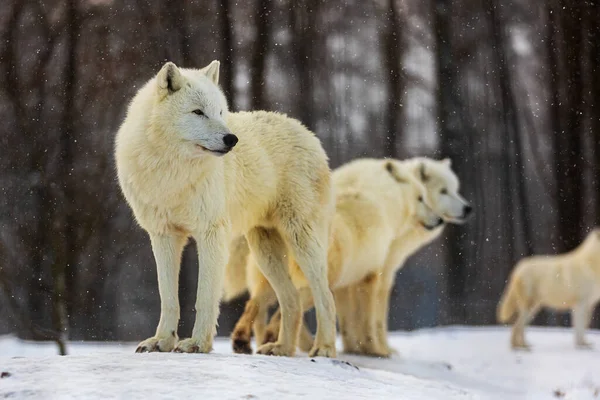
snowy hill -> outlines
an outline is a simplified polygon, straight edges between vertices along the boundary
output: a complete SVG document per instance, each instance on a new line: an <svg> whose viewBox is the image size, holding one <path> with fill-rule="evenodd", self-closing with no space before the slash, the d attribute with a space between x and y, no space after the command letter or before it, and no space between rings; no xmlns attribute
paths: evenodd
<svg viewBox="0 0 600 400"><path fill-rule="evenodd" d="M134 354L135 344L71 343L68 357L56 356L54 345L24 342L10 336L0 338L0 398L62 399L79 398L92 399L101 398L144 399L164 398L241 399L290 399L299 398L322 399L517 399L600 399L600 355L598 350L575 350L571 330L556 328L531 328L528 332L534 350L529 353L514 353L508 350L508 330L504 328L448 327L393 334L391 343L400 353L390 359L377 359L340 354L340 360L312 359L302 354L292 358L232 355L226 338L217 339L214 353L206 355L190 354ZM600 332L592 331L588 337L600 349Z"/></svg>

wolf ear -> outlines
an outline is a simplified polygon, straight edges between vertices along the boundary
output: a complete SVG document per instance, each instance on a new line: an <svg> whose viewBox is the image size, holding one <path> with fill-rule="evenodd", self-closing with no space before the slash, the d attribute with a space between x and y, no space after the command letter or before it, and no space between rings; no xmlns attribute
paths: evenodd
<svg viewBox="0 0 600 400"><path fill-rule="evenodd" d="M450 158L444 158L442 161L443 164L448 167L451 167L452 162Z"/></svg>
<svg viewBox="0 0 600 400"><path fill-rule="evenodd" d="M156 79L159 91L165 94L171 94L181 89L184 79L180 71L176 65L171 62L167 62L161 69L158 74Z"/></svg>
<svg viewBox="0 0 600 400"><path fill-rule="evenodd" d="M391 161L387 161L389 162L386 162L385 167L388 172L398 183L408 183L408 181L404 177L400 175Z"/></svg>
<svg viewBox="0 0 600 400"><path fill-rule="evenodd" d="M213 83L217 85L219 80L219 76L220 62L217 60L213 60L209 65L201 69L201 70Z"/></svg>
<svg viewBox="0 0 600 400"><path fill-rule="evenodd" d="M427 182L429 179L429 177L426 172L424 163L421 163L419 167L419 172L420 178L422 182Z"/></svg>

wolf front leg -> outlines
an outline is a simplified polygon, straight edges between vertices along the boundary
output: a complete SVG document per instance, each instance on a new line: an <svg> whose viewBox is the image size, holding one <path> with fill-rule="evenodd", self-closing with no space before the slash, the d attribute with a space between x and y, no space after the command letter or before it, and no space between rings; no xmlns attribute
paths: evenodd
<svg viewBox="0 0 600 400"><path fill-rule="evenodd" d="M257 349L258 354L285 356L290 356L294 355L301 315L301 308L298 293L290 277L286 261L286 248L285 243L277 230L255 227L246 234L247 240L258 265L274 291L283 313L282 328L279 333L278 340L274 343L266 343Z"/></svg>
<svg viewBox="0 0 600 400"><path fill-rule="evenodd" d="M180 308L178 296L178 280L180 268L181 255L188 237L176 235L160 235L150 234L151 243L156 262L159 290L161 302L161 311L159 323L156 332L154 336L140 343L135 352L168 352L172 350L178 339L177 332L177 328L180 316Z"/></svg>
<svg viewBox="0 0 600 400"><path fill-rule="evenodd" d="M379 278L379 283L376 296L375 319L375 326L378 345L386 355L388 357L393 354L397 354L397 351L389 345L388 338L388 325L390 306L390 300L391 294L395 280L396 270L392 269L385 269Z"/></svg>
<svg viewBox="0 0 600 400"><path fill-rule="evenodd" d="M281 310L279 307L272 317L268 324L264 338L264 343L274 342L277 340L281 323ZM313 346L313 337L303 317L301 322L298 346L301 350L307 353L310 351ZM314 303L310 289L311 288L305 287L299 290L302 308L302 314L314 307Z"/></svg>
<svg viewBox="0 0 600 400"><path fill-rule="evenodd" d="M584 302L581 302L574 307L572 311L572 315L573 325L575 333L575 344L577 348L584 349L590 349L593 347L592 343L587 341L585 338L585 331L589 326L591 320L593 308L594 307Z"/></svg>
<svg viewBox="0 0 600 400"><path fill-rule="evenodd" d="M360 283L356 285L357 291L354 307L356 311L355 323L359 324L354 329L358 330L359 346L359 354L380 357L388 357L390 353L387 346L387 341L383 344L378 336L380 324L383 322L379 319L382 314L377 312L382 301L385 305L385 299L380 299L380 286L388 284L382 281L382 276L377 273L371 273L364 278ZM384 336L383 340L387 339Z"/></svg>
<svg viewBox="0 0 600 400"><path fill-rule="evenodd" d="M180 341L175 349L176 352L195 353L209 353L212 349L213 339L216 333L216 327L219 310L219 302L222 292L226 264L228 259L229 229L226 224L214 224L204 231L195 234L199 261L199 268L197 294L195 306L196 310L196 318L191 337Z"/></svg>
<svg viewBox="0 0 600 400"><path fill-rule="evenodd" d="M251 341L251 336L253 327L256 341L259 346L263 344L264 330L263 326L265 325L268 314L269 306L275 303L277 299L273 289L270 287L266 278L261 277L255 285L250 288L251 295L246 304L244 312L236 324L231 336L233 351L239 354L252 354Z"/></svg>
<svg viewBox="0 0 600 400"><path fill-rule="evenodd" d="M335 344L336 336L336 315L334 299L328 283L328 269L327 258L328 232L326 228L316 225L308 225L298 226L287 231L287 241L294 257L307 280L314 300L317 320L317 330L313 346L308 356L337 357Z"/></svg>
<svg viewBox="0 0 600 400"><path fill-rule="evenodd" d="M391 293L395 282L397 271L403 267L407 259L406 248L402 245L406 238L401 236L393 241L390 247L390 251L386 259L383 270L380 276L380 284L378 288L377 301L378 305L375 310L376 320L375 324L377 332L377 338L379 345L388 355L397 354L397 351L390 346L388 340L388 325L390 306L390 301Z"/></svg>

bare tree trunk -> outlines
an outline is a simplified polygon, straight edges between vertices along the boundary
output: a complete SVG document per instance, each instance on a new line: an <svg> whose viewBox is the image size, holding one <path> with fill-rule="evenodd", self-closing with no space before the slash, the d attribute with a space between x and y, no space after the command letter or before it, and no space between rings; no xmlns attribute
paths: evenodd
<svg viewBox="0 0 600 400"><path fill-rule="evenodd" d="M516 190L507 191L509 196L514 196L515 191L518 199L516 206L520 221L522 226L523 240L525 247L525 253L519 256L531 255L533 251L529 223L530 214L526 192L526 173L523 156L521 124L517 113L518 105L515 97L513 85L514 79L507 61L508 51L507 40L503 32L503 21L496 11L501 8L496 0L489 0L488 8L491 21L493 42L492 47L495 59L494 64L499 67L498 79L502 102L503 113L503 125L507 131L504 137L506 152L511 158L507 166L507 183L516 182ZM516 262L516 253L513 248L516 243L521 241L511 235L511 265ZM511 209L510 215L515 215L515 202L508 198L507 203ZM508 217L508 223L512 225L515 219Z"/></svg>
<svg viewBox="0 0 600 400"><path fill-rule="evenodd" d="M384 154L388 157L397 158L397 139L403 137L398 123L401 112L401 107L403 96L403 83L401 62L401 58L404 48L398 13L396 7L396 0L387 0L386 20L387 26L383 33L382 44L383 48L382 51L384 59L384 67L387 74L387 83L388 87L387 100L385 115L386 134L384 144Z"/></svg>
<svg viewBox="0 0 600 400"><path fill-rule="evenodd" d="M299 111L299 118L309 129L314 130L316 123L313 106L313 73L309 59L314 56L316 38L317 34L315 27L315 22L318 12L319 0L299 0L291 2L289 15L292 38L291 50L294 63L294 67L298 82L299 90L299 97L304 100L298 103Z"/></svg>
<svg viewBox="0 0 600 400"><path fill-rule="evenodd" d="M4 63L4 81L12 83L5 86L5 91L13 106L17 130L29 136L30 132L27 120L27 110L20 96L21 80L18 71L17 33L25 1L16 1L12 7L2 42L3 48L2 59ZM43 252L44 246L42 238L43 230L33 228L26 233L28 248L33 250L30 255L30 259L32 271L28 284L28 304L29 318L37 320L43 308L40 294ZM32 156L32 164L30 168L33 172L37 169L35 165L36 157ZM37 226L43 223L46 219L39 217ZM35 146L35 140L30 140L28 146ZM37 184L38 189L43 185ZM36 252L35 246L39 246Z"/></svg>
<svg viewBox="0 0 600 400"><path fill-rule="evenodd" d="M235 111L234 69L233 28L233 22L230 13L230 0L222 0L218 2L219 6L219 14L221 33L221 81L220 83L229 102L231 110Z"/></svg>
<svg viewBox="0 0 600 400"><path fill-rule="evenodd" d="M462 143L461 136L465 134L462 130L463 123L460 118L461 112L461 107L458 103L457 96L460 88L452 55L453 50L450 42L451 34L451 0L432 0L435 35L437 71L437 87L436 98L439 136L441 140L440 149L442 154L446 157L450 157L454 160L458 159L455 155L460 155ZM461 250L461 237L452 236L446 243L447 247L446 254L447 270L446 277L447 281L445 294L448 300L447 322L453 323L466 320L465 299L465 289L467 278L467 274ZM462 168L455 164L454 168Z"/></svg>
<svg viewBox="0 0 600 400"><path fill-rule="evenodd" d="M75 151L75 133L74 122L77 118L76 105L77 55L81 21L76 0L68 0L66 12L68 45L67 59L64 70L64 106L59 143L60 149L58 160L58 164L55 168L53 198L55 206L53 225L56 234L52 236L52 246L54 255L52 267L53 289L53 319L54 329L64 337L65 341L68 336L67 287L67 275L74 273L76 260L75 247L76 243L75 226L73 215L75 204L73 187L74 183L71 177ZM60 350L61 355L67 354L64 345Z"/></svg>
<svg viewBox="0 0 600 400"><path fill-rule="evenodd" d="M161 0L159 7L160 28L164 37L159 39L163 41L162 46L165 55L164 58L187 67L193 67L193 62L191 54L191 48L186 18L186 2L182 2L175 4L169 0Z"/></svg>
<svg viewBox="0 0 600 400"><path fill-rule="evenodd" d="M252 97L251 102L252 109L257 110L266 109L265 94L265 78L264 80L266 60L270 41L270 35L271 27L269 19L272 6L271 0L258 0L255 17L255 23L257 31L256 36L254 52L252 57L251 68L250 92Z"/></svg>
<svg viewBox="0 0 600 400"><path fill-rule="evenodd" d="M600 26L598 23L600 16L600 3L597 1L589 4L589 8L586 13L587 17L587 26L589 30L589 41L590 45L589 58L589 65L591 69L591 104L590 111L592 140L594 144L594 168L593 177L596 191L595 202L595 206L596 226L600 226L600 73L599 69L600 63ZM600 319L597 319L598 323L600 323ZM597 315L600 315L600 310Z"/></svg>
<svg viewBox="0 0 600 400"><path fill-rule="evenodd" d="M546 24L548 28L547 52L550 77L551 104L550 109L554 156L554 172L556 189L557 223L556 231L558 232L557 253L563 253L576 247L581 239L582 210L580 202L583 194L582 187L581 135L583 124L583 115L578 114L582 112L583 90L581 76L579 48L581 44L581 36L579 31L581 12L579 6L573 6L575 15L571 15L570 6L567 11L563 0L548 0ZM545 322L551 324L568 325L568 318L550 313Z"/></svg>
<svg viewBox="0 0 600 400"><path fill-rule="evenodd" d="M13 289L14 284L7 277L4 266L7 262L7 257L2 249L2 245L0 242L0 290L4 293L7 304L15 324L22 331L26 332L31 339L42 341L54 341L57 345L61 355L66 354L66 347L64 335L56 331L44 329L39 326L30 319L28 314L19 303Z"/></svg>
<svg viewBox="0 0 600 400"><path fill-rule="evenodd" d="M3 40L4 45L2 57L6 61L5 80L12 83L4 87L14 109L17 129L22 132L27 144L27 154L29 161L28 169L29 181L33 183L31 189L35 210L37 223L27 226L24 230L25 242L29 251L30 264L32 270L28 284L27 311L18 314L22 316L27 313L32 325L45 318L45 297L48 290L43 281L44 271L48 254L50 226L48 222L47 213L52 207L46 176L48 153L45 138L48 133L45 127L37 122L42 120L45 101L45 69L55 47L60 31L51 27L39 3L35 3L40 17L40 23L46 34L47 43L39 53L37 67L32 74L33 79L28 87L21 79L18 68L20 64L20 55L19 42L16 38L20 25L20 19L26 1L16 1L13 6ZM23 95L24 91L36 93L37 101L32 110L28 107ZM42 337L42 335L34 335L32 329L27 329L23 332L33 339Z"/></svg>
<svg viewBox="0 0 600 400"><path fill-rule="evenodd" d="M583 220L583 215L580 202L583 195L581 134L583 126L583 85L581 73L581 60L580 49L582 44L581 25L582 10L580 5L571 5L567 6L564 0L559 0L559 8L554 8L554 13L563 19L558 23L548 23L550 37L548 50L550 59L550 68L553 74L552 79L553 130L555 157L555 173L557 189L558 221L558 230L560 234L559 252L569 251L577 246L581 240L582 231L580 227ZM565 79L560 78L558 59L563 53L557 53L557 48L556 32L561 26L564 31L561 39L564 43L564 49ZM562 126L560 119L564 114L566 123ZM560 89L563 82L568 84L564 91Z"/></svg>
<svg viewBox="0 0 600 400"><path fill-rule="evenodd" d="M599 68L600 64L600 26L598 23L600 16L600 4L597 0L593 2L588 2L584 14L584 31L587 35L588 41L586 60L588 71L586 78L587 78L590 89L588 100L588 109L590 121L589 127L593 144L594 158L592 161L592 184L595 189L594 197L595 203L595 225L600 227L600 72ZM595 314L590 325L591 328L600 328L600 307L596 307Z"/></svg>

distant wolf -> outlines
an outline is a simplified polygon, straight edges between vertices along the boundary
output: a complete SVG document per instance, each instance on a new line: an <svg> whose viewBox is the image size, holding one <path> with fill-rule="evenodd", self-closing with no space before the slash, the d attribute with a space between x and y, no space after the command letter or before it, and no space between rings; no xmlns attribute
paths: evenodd
<svg viewBox="0 0 600 400"><path fill-rule="evenodd" d="M226 100L218 84L220 62L214 61L203 69L183 69L169 62L141 88L130 103L126 117L117 134L115 154L120 187L140 226L148 232L156 261L162 314L155 335L139 344L137 351L210 352L215 334L229 245L234 237L245 235L249 247L261 270L272 284L284 313L281 333L277 341L260 347L258 353L290 356L294 353L301 317L300 298L287 270L287 260L293 257L306 276L316 304L318 329L311 356L335 356L335 303L327 281L327 243L334 204L327 157L318 138L299 122L282 114L261 111L229 113ZM191 338L178 341L177 328L180 315L178 296L178 281L182 251L190 236L196 239L200 267L196 303L196 319Z"/></svg>
<svg viewBox="0 0 600 400"><path fill-rule="evenodd" d="M600 298L600 228L594 228L577 248L565 254L527 257L521 260L512 271L509 282L499 303L497 315L498 322L507 323L516 314L517 318L513 326L510 342L512 349L530 349L529 345L525 340L524 329L542 307L558 310L571 310L575 336L575 346L588 349L592 345L584 339L584 333L590 322L593 311Z"/></svg>

